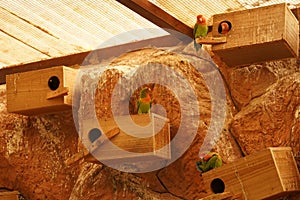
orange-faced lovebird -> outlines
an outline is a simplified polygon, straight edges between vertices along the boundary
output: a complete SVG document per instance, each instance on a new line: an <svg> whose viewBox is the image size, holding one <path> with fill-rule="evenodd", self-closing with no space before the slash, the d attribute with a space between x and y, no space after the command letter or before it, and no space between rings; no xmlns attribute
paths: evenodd
<svg viewBox="0 0 300 200"><path fill-rule="evenodd" d="M222 160L219 154L215 152L207 152L201 159L201 160L196 162L197 169L201 172L201 173L206 172L212 169L222 166Z"/></svg>
<svg viewBox="0 0 300 200"><path fill-rule="evenodd" d="M152 100L150 95L151 93L151 89L149 87L145 87L141 90L140 94L139 101L138 99L137 106L138 114L147 113L149 113L152 105Z"/></svg>
<svg viewBox="0 0 300 200"><path fill-rule="evenodd" d="M194 38L194 46L197 52L202 46L203 45L196 43L196 38L200 37L201 38L206 37L208 32L208 27L206 21L206 20L202 15L198 15L197 18L196 23L195 23L193 32Z"/></svg>
<svg viewBox="0 0 300 200"><path fill-rule="evenodd" d="M222 22L220 23L222 24L220 24L218 32L222 34L224 34L228 33L231 27L230 26L228 22L224 21Z"/></svg>

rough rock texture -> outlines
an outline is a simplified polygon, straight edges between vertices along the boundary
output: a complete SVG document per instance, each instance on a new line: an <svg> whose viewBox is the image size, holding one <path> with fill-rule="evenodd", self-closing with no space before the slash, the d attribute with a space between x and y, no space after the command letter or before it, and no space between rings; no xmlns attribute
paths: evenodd
<svg viewBox="0 0 300 200"><path fill-rule="evenodd" d="M185 59L173 52L154 49L146 49L125 54L106 65L103 72L92 68L82 75L77 89L78 95L75 104L78 111L74 116L69 112L29 117L7 113L5 85L0 86L0 188L14 189L20 191L26 199L68 199L72 200L115 199L183 199L190 200L204 197L208 192L204 190L202 178L194 166L198 158L199 149L211 124L212 108L212 100L203 76L214 81L215 72L203 69L201 74ZM87 119L93 117L95 108L97 117L112 117L111 106L111 99L118 80L122 82L121 86L129 83L130 77L127 73L141 65L166 66L177 72L172 74L156 74L156 76L168 77L170 75L187 80L194 90L199 104L200 116L196 115L199 123L195 138L186 152L176 161L162 169L147 173L125 173L100 164L99 165L80 161L71 166L65 166L64 161L78 151L78 131L80 136L82 123L77 119ZM300 72L299 64L296 59L272 62L236 68L227 68L217 57L213 57L223 75L227 97L226 119L216 144L213 148L220 153L226 163L230 163L244 155L250 154L270 146L292 146L294 154L300 156ZM179 81L175 90L184 93L183 99L186 103L182 109L174 91L170 88L154 83L146 84L153 89L154 105L163 105L164 111L159 107L153 108L170 119L172 137L177 135L183 110L190 111L190 100L192 93L186 92L188 88ZM141 87L126 87L117 92L118 96L117 108L127 107L131 114L136 112L135 104ZM183 125L188 135L192 127L187 125ZM288 196L288 199L299 199L300 195ZM117 114L121 115L125 113L123 109L117 109ZM195 117L195 111L191 111L187 117ZM298 158L298 167L300 163Z"/></svg>
<svg viewBox="0 0 300 200"><path fill-rule="evenodd" d="M67 199L74 186L79 171L75 168L69 168L64 164L64 160L77 151L77 134L73 122L71 113L63 113L59 115L49 115L29 117L12 114L7 113L5 103L6 105L5 84L0 87L0 149L0 188L14 189L20 191L26 199Z"/></svg>
<svg viewBox="0 0 300 200"><path fill-rule="evenodd" d="M240 112L234 117L231 128L232 132L239 143L244 153L249 154L255 151L263 149L270 146L291 146L296 154L300 149L299 143L300 141L300 121L299 117L300 107L300 73L295 73L295 74L282 78L275 84L270 87L268 91L261 96L251 101L250 104L242 108Z"/></svg>

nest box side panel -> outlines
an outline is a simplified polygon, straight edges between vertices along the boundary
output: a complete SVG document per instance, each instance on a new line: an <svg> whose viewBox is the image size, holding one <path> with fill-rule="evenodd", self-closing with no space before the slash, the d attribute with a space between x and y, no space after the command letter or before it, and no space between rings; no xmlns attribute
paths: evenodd
<svg viewBox="0 0 300 200"><path fill-rule="evenodd" d="M161 115L154 114L152 113L153 128L154 136L153 148L157 156L167 159L171 159L171 153L170 140L171 142L170 135L170 127L169 120L166 118L159 116Z"/></svg>
<svg viewBox="0 0 300 200"><path fill-rule="evenodd" d="M11 74L6 77L7 97L7 107L9 112L17 113L27 115L32 115L39 114L56 112L66 110L71 108L72 104L72 95L73 85L75 80L76 74L76 70L68 67L62 66L55 67L39 70L30 71L21 73Z"/></svg>
<svg viewBox="0 0 300 200"><path fill-rule="evenodd" d="M208 195L224 192L232 192L232 194L236 194L241 193L242 189L242 186L237 178L237 176L234 165L226 164L228 165L223 165L222 168L217 168L213 170L203 173L202 176L204 181L206 192L207 190Z"/></svg>
<svg viewBox="0 0 300 200"><path fill-rule="evenodd" d="M153 137L149 136L151 137L142 138L131 136L134 135L153 135L152 128L152 123L151 123L149 115L131 115L131 119L132 119L134 123L140 126L148 126L148 128L144 130L146 131L142 133L141 133L136 130L135 126L130 126L127 121L127 118L123 117L116 117L118 118L118 122L121 126L118 128L124 127L129 133L124 132L121 128L120 133L120 134L115 137L111 139L111 142L118 147L126 151L132 152L139 153L153 152ZM101 119L99 122L102 129L103 126L103 130L107 131L119 126L115 123L115 120L110 118L108 119ZM105 144L104 144L102 149L110 154L114 150L109 146Z"/></svg>
<svg viewBox="0 0 300 200"><path fill-rule="evenodd" d="M30 115L39 113L48 112L49 110L48 108L52 106L58 106L63 105L63 98L58 98L47 100L47 93L51 91L48 85L49 79L53 76L55 76L61 80L63 80L63 72L62 67L55 67L55 68L18 73L9 75L6 77L7 99L7 106L8 112L20 113L21 114Z"/></svg>
<svg viewBox="0 0 300 200"><path fill-rule="evenodd" d="M286 34L285 36L287 44L288 47L291 48L291 51L294 55L294 57L298 57L299 53L299 22L296 17L289 8L286 7L285 23L286 25Z"/></svg>
<svg viewBox="0 0 300 200"><path fill-rule="evenodd" d="M247 156L232 163L227 164L221 167L207 172L203 174L203 178L205 183L205 186L209 193L217 193L214 191L220 191L220 185L223 186L223 192L230 192L235 195L242 194L245 198L249 200L264 199L279 197L286 194L287 191L284 188L282 180L283 179L282 175L278 169L277 159L273 157L272 149L267 149L260 152ZM287 151L291 152L287 149L278 149L277 153L281 155L286 155ZM297 182L295 180L295 176L288 176L294 180L289 180L288 184ZM290 170L293 165L284 170ZM288 160L289 158L285 156Z"/></svg>
<svg viewBox="0 0 300 200"><path fill-rule="evenodd" d="M133 115L129 116L136 125L144 127L141 133L141 130L136 128L136 126L132 126L127 122L128 116L119 116L114 118L104 118L97 120L85 120L82 124L82 132L81 137L83 142L87 147L93 144L89 141L88 136L93 129L99 129L102 133L106 133L112 131L110 130L119 129L120 130L118 134L110 139L110 142L103 142L93 153L94 156L98 157L102 160L109 160L128 159L128 158L133 160L136 159L165 159L170 157L170 151L155 152L155 147L157 147L157 144L165 143L165 138L170 138L169 131L164 129L169 129L169 125L163 125L161 130L155 135L155 124L152 115L145 114L141 115ZM128 154L127 155L126 151L136 153L141 153L140 155ZM161 121L168 122L168 119L157 117ZM86 160L92 162L93 159L89 156ZM115 119L118 119L118 124L116 123ZM136 137L133 135L142 136L140 137ZM166 133L169 136L165 136ZM120 129L123 128L124 130Z"/></svg>
<svg viewBox="0 0 300 200"><path fill-rule="evenodd" d="M11 191L9 192L0 192L0 200L19 200L19 197L20 193L16 191Z"/></svg>
<svg viewBox="0 0 300 200"><path fill-rule="evenodd" d="M288 192L299 192L300 190L300 177L296 162L293 155L292 150L291 148L270 148L274 161L275 159L275 164L278 171L279 175L282 185L282 190Z"/></svg>
<svg viewBox="0 0 300 200"><path fill-rule="evenodd" d="M227 43L213 45L212 50L216 54L229 66L234 66L245 65L259 62L282 59L285 58L294 57L298 54L297 47L298 49L297 37L299 36L299 32L297 32L298 27L298 22L294 16L291 16L291 11L287 8L286 4L279 4L275 5L228 13L213 15L213 30L212 34L217 37L221 35L218 31L221 22L226 21L231 24L231 30L225 35L227 38ZM288 19L289 23L285 23Z"/></svg>

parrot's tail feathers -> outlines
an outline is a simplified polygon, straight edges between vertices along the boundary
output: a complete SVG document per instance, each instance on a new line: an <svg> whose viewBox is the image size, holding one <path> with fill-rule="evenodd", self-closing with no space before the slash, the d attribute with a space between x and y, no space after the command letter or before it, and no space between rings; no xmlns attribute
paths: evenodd
<svg viewBox="0 0 300 200"><path fill-rule="evenodd" d="M201 172L202 173L203 173L203 169L201 167L202 162L201 161L197 161L196 164L196 166L197 170Z"/></svg>
<svg viewBox="0 0 300 200"><path fill-rule="evenodd" d="M195 39L194 41L194 46L197 52L200 51L198 50L202 48L202 44L197 43Z"/></svg>

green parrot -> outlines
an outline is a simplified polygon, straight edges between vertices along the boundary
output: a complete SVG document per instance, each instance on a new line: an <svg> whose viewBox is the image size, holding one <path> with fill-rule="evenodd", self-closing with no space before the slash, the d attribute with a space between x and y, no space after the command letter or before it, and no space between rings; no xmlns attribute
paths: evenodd
<svg viewBox="0 0 300 200"><path fill-rule="evenodd" d="M151 89L148 87L146 87L141 90L139 99L137 103L137 106L138 114L149 113L152 105L152 100L150 95L151 93Z"/></svg>
<svg viewBox="0 0 300 200"><path fill-rule="evenodd" d="M198 15L197 18L197 20L194 26L193 32L194 40L194 46L197 52L200 48L201 50L202 44L198 44L196 41L196 38L202 38L207 36L208 31L208 27L206 21L206 20L202 15Z"/></svg>
<svg viewBox="0 0 300 200"><path fill-rule="evenodd" d="M201 160L196 162L197 169L202 173L206 172L212 169L222 166L222 159L218 153L214 152L208 152Z"/></svg>

